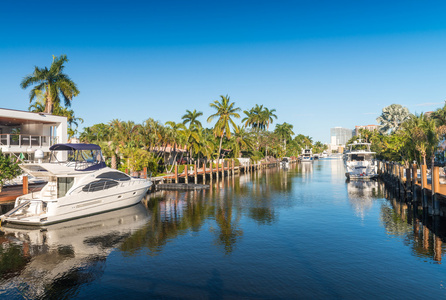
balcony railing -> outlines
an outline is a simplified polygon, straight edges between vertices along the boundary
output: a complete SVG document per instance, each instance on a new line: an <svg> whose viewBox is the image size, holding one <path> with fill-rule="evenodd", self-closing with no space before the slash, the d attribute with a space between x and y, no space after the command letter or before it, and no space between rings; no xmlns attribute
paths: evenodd
<svg viewBox="0 0 446 300"><path fill-rule="evenodd" d="M7 146L8 148L12 146L25 147L35 148L46 147L50 147L58 142L58 137L50 136L38 135L16 134L0 134L0 146Z"/></svg>

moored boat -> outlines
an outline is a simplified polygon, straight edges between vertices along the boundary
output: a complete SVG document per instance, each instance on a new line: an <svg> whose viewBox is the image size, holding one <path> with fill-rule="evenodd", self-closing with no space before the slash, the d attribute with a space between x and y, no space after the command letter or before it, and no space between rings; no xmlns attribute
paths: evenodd
<svg viewBox="0 0 446 300"><path fill-rule="evenodd" d="M313 156L312 149L303 149L300 158L301 158L301 162L313 162Z"/></svg>
<svg viewBox="0 0 446 300"><path fill-rule="evenodd" d="M13 209L1 216L1 221L7 224L15 224L41 226L101 213L133 205L139 203L146 194L152 184L150 180L131 177L124 173L106 166L99 146L94 144L57 144L50 147L51 154L48 162L28 163L19 166L27 173L38 178L45 178L48 182L40 192L27 194L17 198Z"/></svg>
<svg viewBox="0 0 446 300"><path fill-rule="evenodd" d="M378 176L377 169L377 164L375 158L376 153L370 150L371 144L359 141L355 141L353 144L349 144L349 150L344 153L344 163L346 168L346 172L345 174L348 179L370 179L374 178Z"/></svg>

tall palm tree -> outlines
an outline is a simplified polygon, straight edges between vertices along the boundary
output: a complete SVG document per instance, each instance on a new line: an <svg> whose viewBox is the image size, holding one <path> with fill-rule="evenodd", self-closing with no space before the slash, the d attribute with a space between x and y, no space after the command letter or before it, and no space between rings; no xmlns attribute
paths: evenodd
<svg viewBox="0 0 446 300"><path fill-rule="evenodd" d="M231 146L232 144L232 149L234 153L234 158L236 158L240 157L240 152L244 149L252 149L253 147L253 140L252 136L250 132L246 131L245 127L239 126L238 125L235 129L234 135L232 137L230 141Z"/></svg>
<svg viewBox="0 0 446 300"><path fill-rule="evenodd" d="M202 125L200 121L199 122L198 117L202 116L204 114L201 112L197 112L194 108L194 111L186 110L186 114L182 116L183 122L183 123L185 126L188 122L189 124L189 129L195 126L202 127Z"/></svg>
<svg viewBox="0 0 446 300"><path fill-rule="evenodd" d="M53 61L49 69L47 67L41 68L35 67L34 72L31 74L24 77L20 85L24 89L32 85L36 85L30 90L30 104L38 94L40 92L45 94L45 112L53 114L54 103L60 103L60 96L62 96L64 100L65 106L69 107L73 98L79 94L79 91L75 83L71 80L69 76L63 73L64 67L64 63L69 61L68 60L66 55L62 55L58 57L53 56Z"/></svg>
<svg viewBox="0 0 446 300"><path fill-rule="evenodd" d="M220 141L218 154L218 158L220 158L222 142L224 134L229 139L231 136L230 124L233 128L237 127L232 118L241 118L237 111L240 111L240 108L234 106L235 102L230 103L230 98L228 95L224 96L220 95L221 99L220 101L216 100L210 104L211 107L216 109L217 111L216 113L210 116L207 120L210 123L213 119L218 118L217 122L214 126L214 135L220 137Z"/></svg>
<svg viewBox="0 0 446 300"><path fill-rule="evenodd" d="M294 132L292 131L293 127L294 126L285 122L282 124L277 124L275 128L274 133L278 135L283 141L283 147L286 152L286 142L291 139L291 136L294 135Z"/></svg>
<svg viewBox="0 0 446 300"><path fill-rule="evenodd" d="M410 118L410 113L408 109L398 104L393 104L382 109L382 114L376 120L381 125L379 129L381 133L393 132L397 131L400 127L402 123Z"/></svg>
<svg viewBox="0 0 446 300"><path fill-rule="evenodd" d="M164 124L170 127L168 127L168 132L169 140L171 144L173 147L174 156L173 160L175 163L178 154L176 149L180 147L184 146L185 143L183 135L181 133L182 130L186 129L185 125L181 123L177 123L173 121L168 121ZM173 164L172 167L173 169Z"/></svg>
<svg viewBox="0 0 446 300"><path fill-rule="evenodd" d="M263 120L266 125L266 129L268 130L271 123L272 124L273 122L273 118L277 119L277 115L273 113L277 110L275 109L270 110L266 107L265 107L262 113Z"/></svg>
<svg viewBox="0 0 446 300"><path fill-rule="evenodd" d="M431 118L432 118L437 121L437 124L440 125L446 125L446 104L441 108L439 108L431 114Z"/></svg>

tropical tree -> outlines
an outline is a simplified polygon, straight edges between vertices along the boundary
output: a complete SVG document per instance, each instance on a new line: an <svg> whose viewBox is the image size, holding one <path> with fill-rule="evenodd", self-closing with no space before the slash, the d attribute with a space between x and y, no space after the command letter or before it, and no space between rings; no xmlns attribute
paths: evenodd
<svg viewBox="0 0 446 300"><path fill-rule="evenodd" d="M277 115L273 113L277 110L275 109L270 110L266 107L265 107L262 113L263 118L262 118L266 126L266 130L268 130L270 125L271 124L272 124L274 119L277 119Z"/></svg>
<svg viewBox="0 0 446 300"><path fill-rule="evenodd" d="M236 158L240 157L240 154L242 150L251 150L253 147L253 139L252 134L245 129L245 127L241 126L236 126L235 131L232 137L231 137L229 145L230 145L233 152L233 157Z"/></svg>
<svg viewBox="0 0 446 300"><path fill-rule="evenodd" d="M0 191L1 193L4 184L7 180L11 180L19 175L20 175L21 171L17 163L14 163L9 156L4 155L0 149Z"/></svg>
<svg viewBox="0 0 446 300"><path fill-rule="evenodd" d="M431 117L432 118L437 121L437 124L441 125L445 125L446 123L446 103L442 108L438 108L436 111L432 112Z"/></svg>
<svg viewBox="0 0 446 300"><path fill-rule="evenodd" d="M410 118L410 113L408 109L398 104L393 104L382 109L382 113L376 120L381 125L379 129L382 133L393 132L397 131L400 127L402 123Z"/></svg>
<svg viewBox="0 0 446 300"><path fill-rule="evenodd" d="M218 118L216 123L214 126L214 134L216 137L220 137L220 141L218 154L218 158L220 158L222 142L225 135L228 139L231 138L231 134L230 125L234 128L236 128L236 124L234 123L233 118L240 118L238 112L241 108L235 107L235 102L231 103L229 95L224 96L220 95L221 99L220 101L216 100L209 105L218 111L214 114L209 116L207 120L209 123L216 118Z"/></svg>
<svg viewBox="0 0 446 300"><path fill-rule="evenodd" d="M186 114L182 116L184 126L185 125L189 123L189 129L195 126L202 127L202 125L200 121L199 122L198 117L202 116L204 114L201 112L197 112L194 108L194 111L186 110Z"/></svg>
<svg viewBox="0 0 446 300"><path fill-rule="evenodd" d="M278 135L283 141L283 148L286 152L286 142L291 139L292 135L294 135L294 132L292 131L293 127L294 126L285 122L282 124L277 124L275 128L274 133Z"/></svg>
<svg viewBox="0 0 446 300"><path fill-rule="evenodd" d="M47 67L41 68L36 66L33 73L24 77L20 85L24 89L25 89L32 85L36 85L31 90L29 95L30 99L30 103L34 100L39 93L43 93L45 102L45 112L53 114L54 105L60 103L61 95L64 100L65 106L69 107L73 98L79 94L79 91L75 83L71 80L69 76L63 73L64 67L64 63L68 62L68 59L66 55L62 55L58 57L53 56L53 61L49 69Z"/></svg>

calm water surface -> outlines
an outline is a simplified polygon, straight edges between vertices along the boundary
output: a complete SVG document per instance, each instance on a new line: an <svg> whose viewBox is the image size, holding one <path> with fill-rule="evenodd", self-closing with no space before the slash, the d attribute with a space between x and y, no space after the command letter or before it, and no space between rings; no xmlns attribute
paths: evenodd
<svg viewBox="0 0 446 300"><path fill-rule="evenodd" d="M306 299L313 298L372 299L377 298L402 299L437 298L446 296L446 267L442 263L445 220L426 217L421 211L396 200L381 182L346 182L342 160L321 160L310 164L292 166L289 170L271 169L221 180L209 190L186 192L159 192L152 194L140 205L109 213L50 226L45 230L2 229L0 255L0 297L9 299L62 298L96 299L101 298L227 299Z"/></svg>

